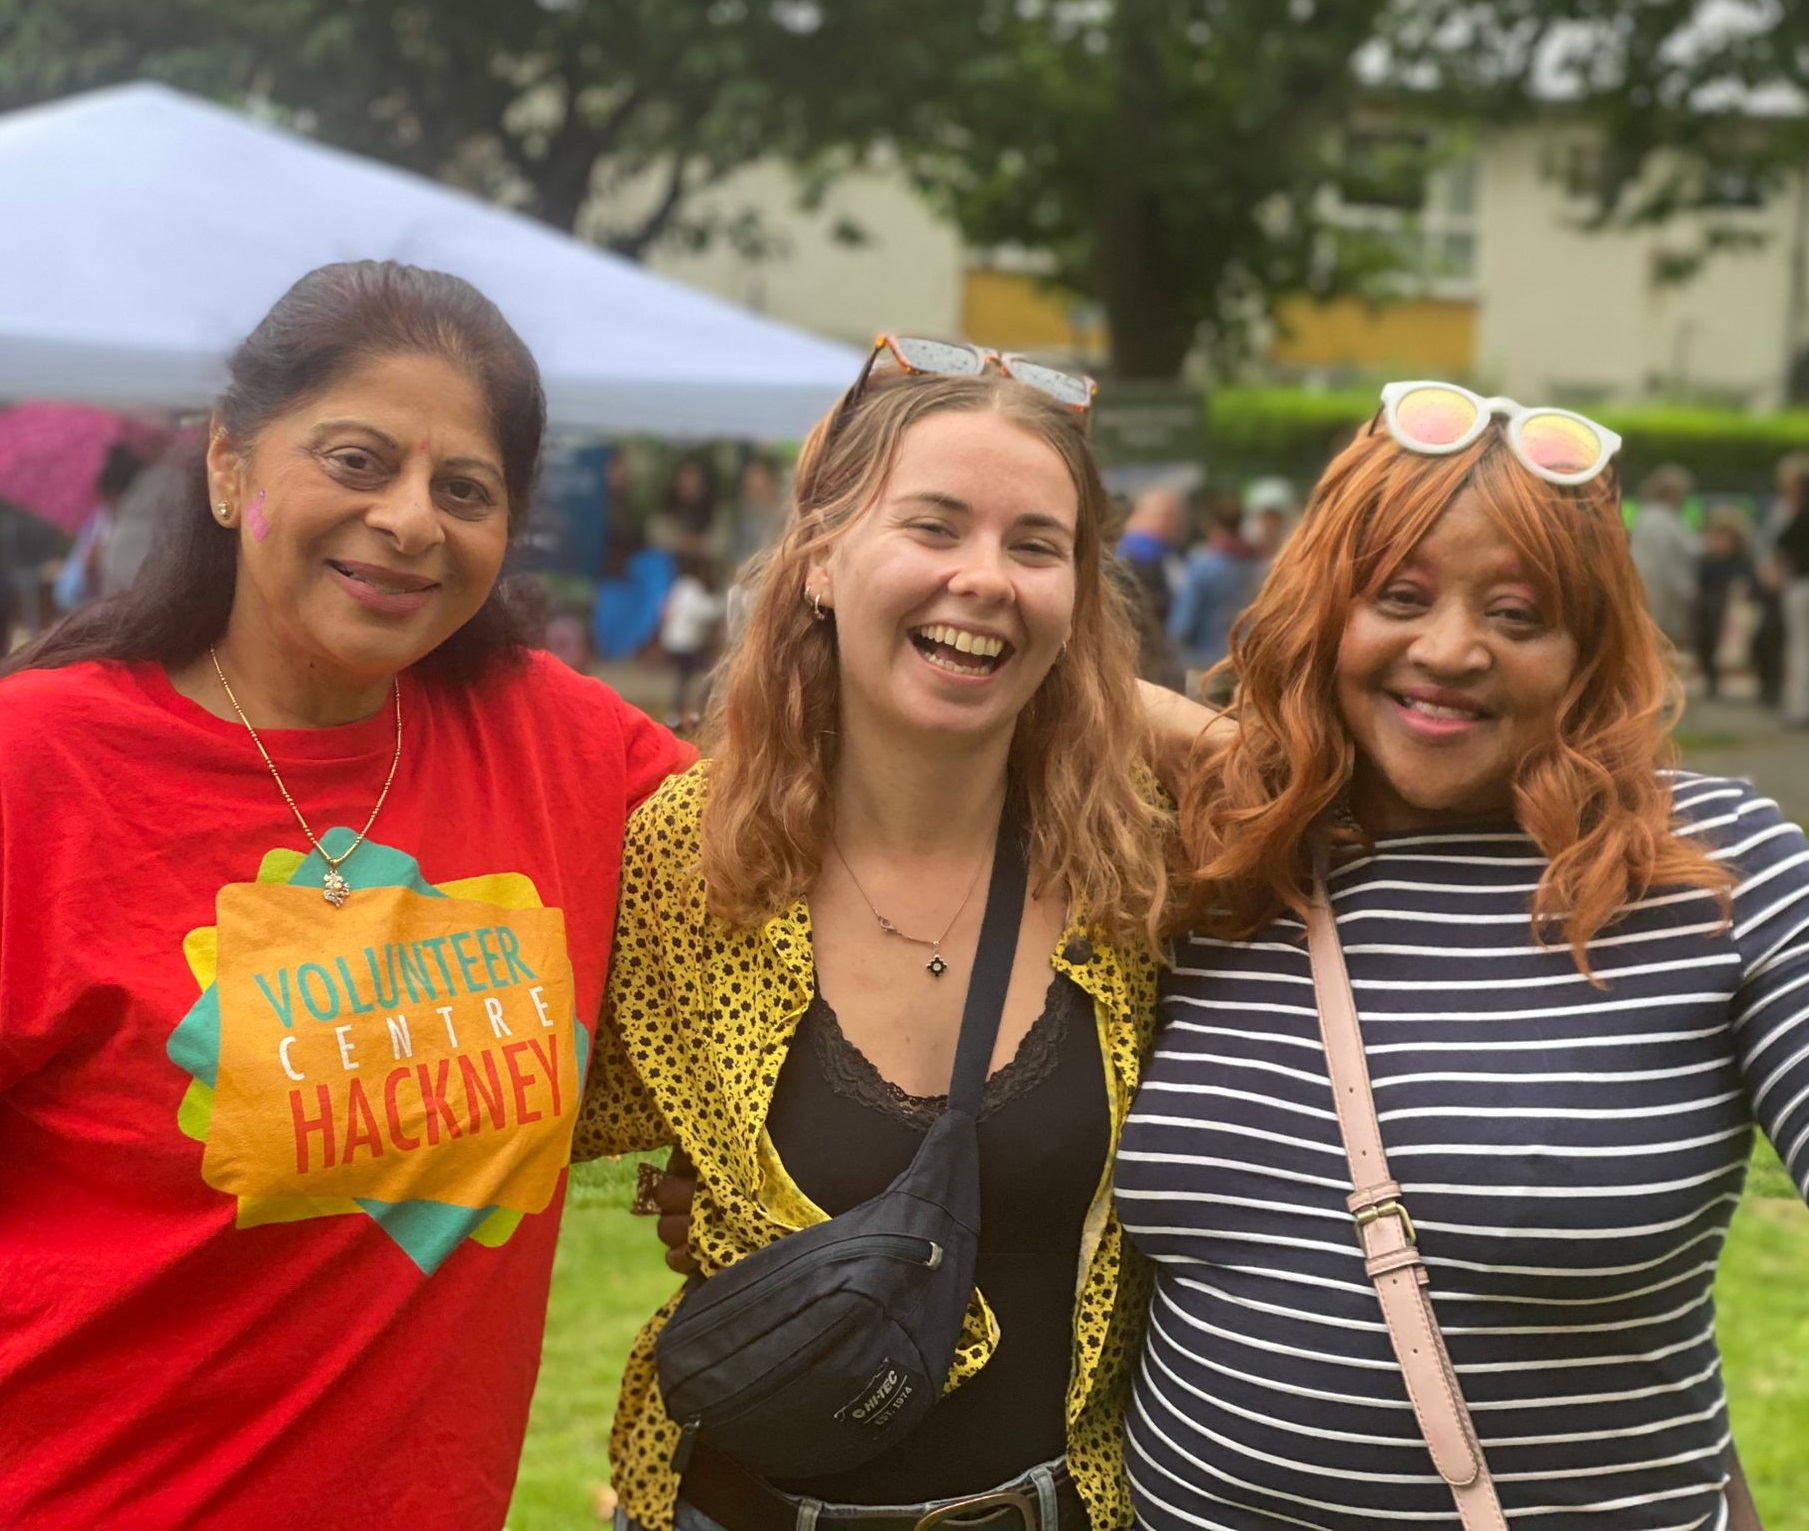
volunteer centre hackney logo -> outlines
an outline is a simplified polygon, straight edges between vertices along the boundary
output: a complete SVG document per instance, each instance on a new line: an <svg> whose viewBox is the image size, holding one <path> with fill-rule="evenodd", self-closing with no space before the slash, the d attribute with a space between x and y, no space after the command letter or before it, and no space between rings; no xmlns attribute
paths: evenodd
<svg viewBox="0 0 1809 1531"><path fill-rule="evenodd" d="M189 932L183 953L202 993L166 1044L169 1058L193 1078L177 1113L180 1130L203 1145L202 1178L237 1201L237 1227L342 1215L369 1216L429 1275L468 1237L492 1248L507 1241L523 1215L545 1209L566 1163L590 1042L578 1021L562 911L544 907L530 878L505 872L437 886L426 883L412 856L370 841L357 855L358 885L344 908L332 909L321 897L321 855L273 849L253 882L226 885L216 897L216 924ZM322 838L328 854L338 855L353 835L341 826Z"/></svg>

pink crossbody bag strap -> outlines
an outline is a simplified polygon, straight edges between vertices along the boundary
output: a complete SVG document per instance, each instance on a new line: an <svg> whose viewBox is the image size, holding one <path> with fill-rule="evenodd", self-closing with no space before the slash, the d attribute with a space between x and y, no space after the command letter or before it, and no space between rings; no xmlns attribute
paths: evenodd
<svg viewBox="0 0 1809 1531"><path fill-rule="evenodd" d="M1355 1219L1357 1242L1374 1285L1413 1408L1437 1470L1451 1490L1464 1531L1506 1531L1506 1522L1431 1304L1428 1277L1417 1248L1415 1229L1387 1165L1369 1077L1360 1025L1326 889L1327 855L1322 847L1315 851L1313 889L1307 925L1310 957L1322 1039L1354 1191L1347 1204Z"/></svg>

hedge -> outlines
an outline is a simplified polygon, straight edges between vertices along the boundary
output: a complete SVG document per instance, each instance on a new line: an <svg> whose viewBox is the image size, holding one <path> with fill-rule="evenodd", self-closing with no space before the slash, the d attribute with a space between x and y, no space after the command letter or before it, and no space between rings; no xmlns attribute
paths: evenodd
<svg viewBox="0 0 1809 1531"><path fill-rule="evenodd" d="M1630 493L1648 471L1662 463L1676 462L1691 470L1703 490L1719 494L1770 495L1778 459L1789 451L1809 451L1809 411L1760 415L1720 409L1659 405L1586 411L1623 436L1622 477ZM1275 388L1224 388L1211 395L1207 405L1209 465L1214 479L1235 484L1257 476L1282 475L1304 489L1318 477L1328 459L1354 430L1363 428L1379 407L1373 391L1314 392Z"/></svg>

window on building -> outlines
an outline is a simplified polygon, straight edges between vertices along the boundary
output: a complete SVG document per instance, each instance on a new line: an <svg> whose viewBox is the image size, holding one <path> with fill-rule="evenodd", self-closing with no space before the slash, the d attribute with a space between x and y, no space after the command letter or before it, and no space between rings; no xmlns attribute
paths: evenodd
<svg viewBox="0 0 1809 1531"><path fill-rule="evenodd" d="M1604 188L1606 169L1605 156L1600 142L1581 137L1568 139L1557 145L1547 154L1544 166L1546 176L1560 186L1565 197L1571 201L1592 203L1598 200Z"/></svg>
<svg viewBox="0 0 1809 1531"><path fill-rule="evenodd" d="M1707 206L1716 208L1753 210L1763 208L1767 202L1767 189L1762 179L1753 171L1739 165L1725 165L1708 169L1704 191L1704 201Z"/></svg>

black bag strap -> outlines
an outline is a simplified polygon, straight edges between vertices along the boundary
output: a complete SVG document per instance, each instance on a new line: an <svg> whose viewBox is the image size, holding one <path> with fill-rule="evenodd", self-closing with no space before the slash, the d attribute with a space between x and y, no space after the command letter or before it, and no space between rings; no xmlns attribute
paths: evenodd
<svg viewBox="0 0 1809 1531"><path fill-rule="evenodd" d="M968 985L948 1097L948 1108L977 1116L1015 960L1027 884L1027 864L1021 818L1014 799L1009 797L1001 816L990 881L972 973Z"/></svg>

